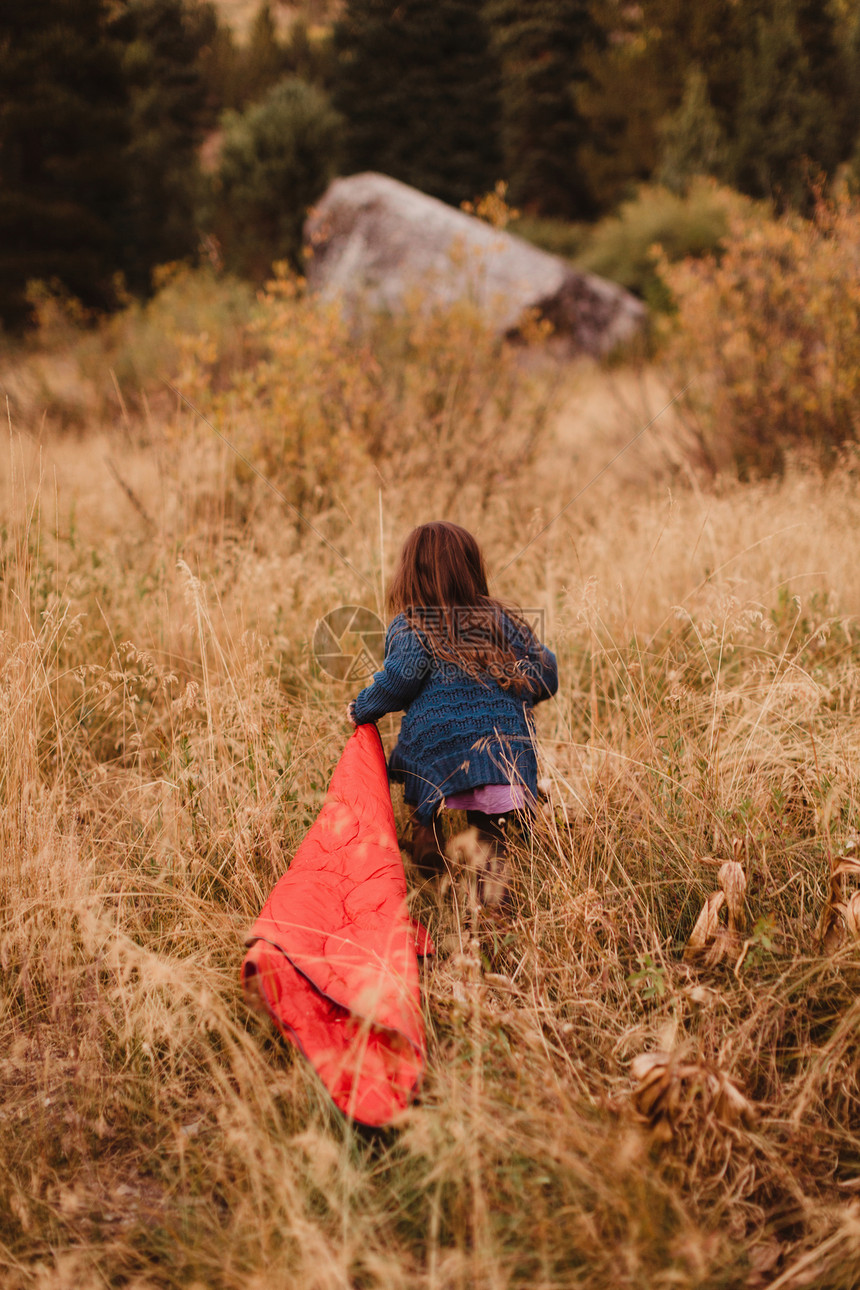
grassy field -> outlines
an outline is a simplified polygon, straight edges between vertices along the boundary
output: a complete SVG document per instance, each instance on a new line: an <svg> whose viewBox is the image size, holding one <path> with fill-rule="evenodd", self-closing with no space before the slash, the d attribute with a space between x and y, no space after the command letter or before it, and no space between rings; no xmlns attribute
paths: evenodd
<svg viewBox="0 0 860 1290"><path fill-rule="evenodd" d="M829 476L798 462L778 481L742 484L698 471L682 418L672 407L588 488L597 473L674 393L656 369L561 366L522 351L500 353L466 312L352 337L332 314L310 308L284 279L259 303L200 279L169 282L159 299L93 336L46 312L40 351L6 355L0 366L9 415L3 456L0 888L0 1282L4 1287L213 1287L236 1290L503 1290L856 1287L860 1279L860 959L852 872L860 766L860 499L857 460L848 454ZM507 927L485 927L462 878L411 892L414 908L445 952L424 970L429 1067L420 1101L389 1134L360 1134L334 1113L310 1071L241 1001L242 936L315 815L347 735L347 688L317 672L309 644L317 617L343 602L380 610L383 584L411 524L443 515L469 525L484 543L501 595L543 612L562 675L559 697L539 712L543 811L515 854L515 911ZM716 925L684 952L706 899Z"/></svg>

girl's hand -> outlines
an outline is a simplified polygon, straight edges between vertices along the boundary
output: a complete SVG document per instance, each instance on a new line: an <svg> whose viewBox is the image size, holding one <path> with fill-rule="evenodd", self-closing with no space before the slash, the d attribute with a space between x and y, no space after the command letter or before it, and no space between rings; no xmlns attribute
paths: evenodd
<svg viewBox="0 0 860 1290"><path fill-rule="evenodd" d="M357 727L358 724L355 718L354 711L355 701L351 700L347 706L346 714L348 719L353 726L353 727Z"/></svg>

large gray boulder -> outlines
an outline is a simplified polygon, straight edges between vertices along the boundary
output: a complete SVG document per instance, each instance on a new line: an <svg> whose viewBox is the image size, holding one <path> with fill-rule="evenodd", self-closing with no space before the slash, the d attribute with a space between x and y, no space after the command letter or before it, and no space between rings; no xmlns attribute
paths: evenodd
<svg viewBox="0 0 860 1290"><path fill-rule="evenodd" d="M369 172L335 180L310 215L305 228L305 242L312 249L307 264L308 285L327 299L340 299L351 312L364 308L397 312L415 293L431 304L449 304L468 295L500 334L515 335L527 311L535 311L552 323L556 334L568 338L571 349L601 356L633 336L644 324L646 312L641 302L619 286L573 268L568 262L384 175Z"/></svg>

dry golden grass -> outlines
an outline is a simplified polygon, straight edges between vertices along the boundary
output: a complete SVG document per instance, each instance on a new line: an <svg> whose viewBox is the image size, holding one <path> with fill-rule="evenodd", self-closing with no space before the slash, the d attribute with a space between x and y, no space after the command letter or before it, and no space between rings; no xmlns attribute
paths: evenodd
<svg viewBox="0 0 860 1290"><path fill-rule="evenodd" d="M341 602L379 607L380 587L406 529L439 509L474 528L501 569L660 405L660 380L628 370L554 370L482 348L465 318L372 350L382 376L355 367L337 327L275 297L263 309L263 356L223 370L198 338L164 368L354 565L355 574L173 395L92 386L74 435L51 428L51 402L13 405L3 464L0 772L3 776L0 976L0 1282L5 1287L299 1287L303 1290L561 1290L568 1287L855 1287L860 1279L860 1082L857 1058L859 947L851 921L860 753L855 707L860 679L860 503L852 460L827 477L799 468L779 483L700 485L683 466L679 435L663 420L586 493L497 580L498 592L545 611L563 677L560 696L539 714L546 802L532 835L517 844L511 920L482 923L464 880L413 888L414 907L445 951L424 979L430 1062L422 1098L396 1130L372 1137L342 1122L303 1063L243 1006L238 980L243 934L315 814L346 736L344 687L317 674L308 647L316 617ZM706 897L732 886L738 951L713 962L683 952ZM459 434L485 446L460 477ZM382 427L374 422L373 388L387 399Z"/></svg>
<svg viewBox="0 0 860 1290"><path fill-rule="evenodd" d="M302 17L311 24L322 24L330 22L338 13L340 6L338 0L301 0L297 3L289 3L284 0L278 0L272 7L272 15L280 29L287 29L297 17ZM214 0L221 22L230 27L240 39L246 39L260 8L260 0Z"/></svg>

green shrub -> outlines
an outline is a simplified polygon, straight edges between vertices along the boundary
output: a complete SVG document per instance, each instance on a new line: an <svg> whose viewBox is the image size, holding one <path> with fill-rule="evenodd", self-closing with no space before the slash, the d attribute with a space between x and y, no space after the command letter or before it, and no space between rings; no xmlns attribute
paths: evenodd
<svg viewBox="0 0 860 1290"><path fill-rule="evenodd" d="M62 290L33 283L28 297L35 323L26 345L0 347L0 391L10 399L10 413L16 425L33 433L43 424L55 429L76 428L105 421L114 426L128 414L145 413L147 423L152 410L175 404L164 381L184 383L187 371L205 361L207 389L217 391L243 366L258 361L260 346L248 322L256 306L252 285L234 276L178 263L159 267L154 274L155 294L147 301L128 299L125 308L95 326L92 315Z"/></svg>
<svg viewBox="0 0 860 1290"><path fill-rule="evenodd" d="M181 263L162 266L154 275L156 294L144 304L134 301L88 342L84 337L79 350L82 370L96 380L101 375L103 383L106 360L110 365L127 403L137 407L143 394L163 388L163 380L180 377L186 364L189 337L197 337L197 345L206 347L211 381L217 388L222 378L246 361L250 343L246 322L254 306L253 287L230 274L219 274L209 267L194 270Z"/></svg>
<svg viewBox="0 0 860 1290"><path fill-rule="evenodd" d="M685 197L658 186L642 187L635 198L622 204L617 214L604 219L595 226L578 258L579 266L617 282L643 298L653 309L664 312L672 308L671 296L658 264L659 256L655 248L659 246L668 262L715 253L726 234L733 214L748 208L749 203L735 192L704 178L692 182Z"/></svg>
<svg viewBox="0 0 860 1290"><path fill-rule="evenodd" d="M183 389L218 416L230 417L243 450L296 508L333 506L345 478L362 478L368 461L374 470L371 503L381 482L397 480L409 493L410 514L423 507L436 514L467 513L476 518L521 502L520 473L530 465L547 430L554 395L524 369L521 348L500 342L471 302L461 301L446 309L429 309L416 297L396 320L384 315L365 317L361 335L336 302L322 302L279 266L279 273L259 295L255 317L248 330L260 348L260 358L220 385L221 396L213 398L211 365L202 346L194 363L191 342ZM352 505L357 499L357 486L351 486Z"/></svg>
<svg viewBox="0 0 860 1290"><path fill-rule="evenodd" d="M561 219L523 216L511 223L509 231L547 252L573 260L579 255L588 236L588 225Z"/></svg>
<svg viewBox="0 0 860 1290"><path fill-rule="evenodd" d="M677 194L686 194L692 182L700 176L712 176L725 182L729 181L727 141L717 113L710 98L707 78L701 66L694 64L687 72L683 98L677 110L663 122L661 130L662 146L660 163L654 175L655 180Z"/></svg>
<svg viewBox="0 0 860 1290"><path fill-rule="evenodd" d="M228 113L225 119L225 132L216 184L216 225L228 267L262 281L274 260L288 260L295 268L300 265L303 225L307 209L322 193L335 172L340 119L320 90L296 78L287 78L274 87L265 98L242 114Z"/></svg>

